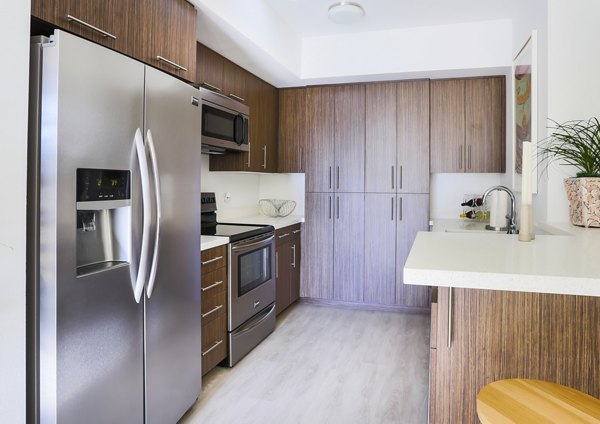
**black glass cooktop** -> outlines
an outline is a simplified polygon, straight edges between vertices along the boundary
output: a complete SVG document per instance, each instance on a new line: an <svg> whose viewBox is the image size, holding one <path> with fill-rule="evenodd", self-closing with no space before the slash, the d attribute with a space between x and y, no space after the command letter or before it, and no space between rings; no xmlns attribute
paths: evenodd
<svg viewBox="0 0 600 424"><path fill-rule="evenodd" d="M274 227L270 225L263 226L255 225L233 224L219 224L212 226L202 226L201 231L201 235L211 235L225 237L229 237L231 243L233 242L252 237L274 231Z"/></svg>

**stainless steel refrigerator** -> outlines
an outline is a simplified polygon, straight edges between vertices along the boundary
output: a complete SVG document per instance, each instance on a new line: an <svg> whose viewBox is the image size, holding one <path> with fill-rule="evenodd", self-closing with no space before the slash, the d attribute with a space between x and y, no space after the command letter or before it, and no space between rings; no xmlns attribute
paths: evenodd
<svg viewBox="0 0 600 424"><path fill-rule="evenodd" d="M29 420L45 423L175 423L196 400L201 391L200 286L200 115L196 90L180 80L113 51L58 30L50 39L32 38L30 131L28 269L29 313Z"/></svg>

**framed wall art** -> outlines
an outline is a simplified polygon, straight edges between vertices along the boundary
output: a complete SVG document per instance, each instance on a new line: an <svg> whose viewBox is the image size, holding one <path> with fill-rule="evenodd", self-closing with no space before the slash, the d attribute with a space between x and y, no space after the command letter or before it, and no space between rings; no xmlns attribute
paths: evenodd
<svg viewBox="0 0 600 424"><path fill-rule="evenodd" d="M522 163L523 142L532 142L533 157L537 157L537 135L538 131L537 114L538 107L537 102L537 33L535 29L513 59L512 73L513 91L513 144L514 166L512 172L513 176L512 183L514 191L521 191ZM538 172L537 167L533 168L534 175L532 179L532 192L537 194Z"/></svg>

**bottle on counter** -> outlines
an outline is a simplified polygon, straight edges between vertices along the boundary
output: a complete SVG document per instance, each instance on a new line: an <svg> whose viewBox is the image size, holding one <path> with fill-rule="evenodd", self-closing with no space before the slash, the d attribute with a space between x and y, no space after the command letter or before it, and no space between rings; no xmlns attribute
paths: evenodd
<svg viewBox="0 0 600 424"><path fill-rule="evenodd" d="M482 205L483 203L483 199L481 198L473 198L461 203L461 206L472 207L477 207Z"/></svg>

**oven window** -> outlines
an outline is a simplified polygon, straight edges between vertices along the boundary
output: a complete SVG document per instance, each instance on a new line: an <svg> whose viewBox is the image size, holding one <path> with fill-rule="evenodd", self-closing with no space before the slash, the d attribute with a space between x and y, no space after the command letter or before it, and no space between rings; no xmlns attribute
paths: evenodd
<svg viewBox="0 0 600 424"><path fill-rule="evenodd" d="M234 119L236 115L217 109L207 105L203 105L202 108L203 117L202 122L202 134L206 136L222 139L230 141L234 141Z"/></svg>
<svg viewBox="0 0 600 424"><path fill-rule="evenodd" d="M239 275L238 284L238 296L241 296L271 279L271 245L243 254L238 257L238 271Z"/></svg>

